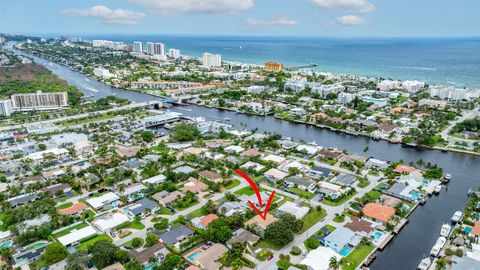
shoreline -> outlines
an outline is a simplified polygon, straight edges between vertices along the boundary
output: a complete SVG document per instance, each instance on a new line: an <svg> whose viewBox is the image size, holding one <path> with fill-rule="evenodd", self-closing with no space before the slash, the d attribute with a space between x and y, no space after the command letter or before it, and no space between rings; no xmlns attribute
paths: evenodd
<svg viewBox="0 0 480 270"><path fill-rule="evenodd" d="M375 140L380 140L385 141L389 143L401 145L403 147L407 147L423 149L436 151L449 152L460 154L464 154L474 156L480 156L480 153L464 150L439 147L434 147L423 145L419 145L417 144L413 145L399 141L384 138L380 138L374 137L364 133L359 132L353 133L346 130L342 130L327 126L301 121L283 118L279 117L275 115L267 114L268 115L244 112L237 109L224 108L220 107L212 106L208 106L200 104L193 103L189 103L189 104L207 108L214 109L230 111L246 115L253 116L263 116L261 117L270 116L280 120L286 121L297 124L301 124L318 128L323 129L327 129L333 132L344 134L352 136L360 136Z"/></svg>

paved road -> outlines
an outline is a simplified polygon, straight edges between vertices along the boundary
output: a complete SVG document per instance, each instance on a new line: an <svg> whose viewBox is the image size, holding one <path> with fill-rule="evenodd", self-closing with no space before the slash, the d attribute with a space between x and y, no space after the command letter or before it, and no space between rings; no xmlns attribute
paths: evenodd
<svg viewBox="0 0 480 270"><path fill-rule="evenodd" d="M439 134L444 138L444 139L448 141L449 136L448 134L453 127L458 123L462 122L467 119L471 118L480 117L480 106L479 106L474 109L464 113L462 116L455 120L451 122L449 126Z"/></svg>
<svg viewBox="0 0 480 270"><path fill-rule="evenodd" d="M208 199L202 199L198 204L169 216L164 216L170 223L176 219L180 216L186 216L190 213L199 209L206 204L208 200L217 201L223 199L226 193L220 193L222 194L217 194L213 197ZM120 246L128 242L134 238L139 237L145 239L147 232L148 228L153 228L153 224L152 219L155 218L155 214L141 221L145 226L145 228L141 230L135 232L124 238L119 239L113 242L115 245ZM240 185L228 191L232 193L249 185L246 181L241 181Z"/></svg>

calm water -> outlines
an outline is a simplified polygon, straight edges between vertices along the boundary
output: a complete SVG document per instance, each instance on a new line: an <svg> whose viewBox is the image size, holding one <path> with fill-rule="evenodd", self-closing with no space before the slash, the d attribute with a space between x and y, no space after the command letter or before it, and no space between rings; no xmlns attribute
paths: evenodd
<svg viewBox="0 0 480 270"><path fill-rule="evenodd" d="M412 79L423 80L433 84L453 84L461 86L480 87L480 38L419 39L392 38L384 39L318 38L230 37L178 36L110 36L89 36L83 38L92 39L99 38L126 42L132 45L134 40L143 41L155 41L165 43L167 48L179 48L184 55L199 56L206 51L222 54L224 60L261 64L267 61L273 60L281 62L289 66L297 66L312 63L318 64L316 70L359 75L364 76L390 78L407 80Z"/></svg>
<svg viewBox="0 0 480 270"><path fill-rule="evenodd" d="M468 188L479 186L480 164L480 157L403 147L401 145L388 143L383 141L376 141L363 137L358 137L332 132L328 130L304 125L295 124L270 117L249 116L232 112L193 106L188 106L192 111L186 111L184 107L171 109L192 116L202 116L212 120L221 120L227 117L231 119L230 124L249 129L257 128L262 131L278 132L283 135L310 142L315 141L322 146L346 149L358 154L376 157L382 159L392 161L404 160L404 162L416 161L421 158L428 162L437 163L448 173L452 174L452 179L447 191L443 190L440 196L430 198L424 206L418 208L410 217L409 222L395 239L390 243L373 264L371 268L375 270L398 270L415 269L424 255L428 255L431 249L439 235L442 224L448 222L455 211L464 209L467 198ZM38 63L43 64L88 95L93 95L97 98L108 95L114 94L119 97L129 98L133 101L141 101L152 100L153 97L110 87L60 65L53 64L35 57ZM363 149L368 146L370 151L363 153Z"/></svg>

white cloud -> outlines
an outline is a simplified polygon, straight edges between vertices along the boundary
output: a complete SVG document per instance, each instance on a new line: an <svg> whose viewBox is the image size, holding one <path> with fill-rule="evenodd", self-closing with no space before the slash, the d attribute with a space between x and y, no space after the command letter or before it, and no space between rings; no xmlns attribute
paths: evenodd
<svg viewBox="0 0 480 270"><path fill-rule="evenodd" d="M230 13L248 10L254 6L254 0L128 0L132 3L144 5L145 10L158 14L164 15L186 13Z"/></svg>
<svg viewBox="0 0 480 270"><path fill-rule="evenodd" d="M331 22L331 25L340 26L350 26L363 25L368 23L369 22L365 19L354 15L345 15L347 16L342 16L337 18L334 22Z"/></svg>
<svg viewBox="0 0 480 270"><path fill-rule="evenodd" d="M77 17L93 17L101 19L104 23L111 24L120 24L133 25L144 19L146 16L144 13L121 9L114 10L102 5L98 5L87 9L69 9L62 11L62 14L66 16Z"/></svg>
<svg viewBox="0 0 480 270"><path fill-rule="evenodd" d="M375 6L371 3L366 0L311 0L317 5L323 8L330 9L343 10L353 12L362 12L360 13L372 12L375 10Z"/></svg>
<svg viewBox="0 0 480 270"><path fill-rule="evenodd" d="M265 20L253 18L249 18L245 20L245 24L249 26L286 26L297 25L298 23L296 20L290 19L286 17L280 17L278 18L274 18L270 20Z"/></svg>

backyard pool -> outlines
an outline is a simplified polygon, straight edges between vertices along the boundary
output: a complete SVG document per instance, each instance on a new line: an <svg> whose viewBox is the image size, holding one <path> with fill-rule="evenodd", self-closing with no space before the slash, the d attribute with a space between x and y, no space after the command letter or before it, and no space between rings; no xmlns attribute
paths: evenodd
<svg viewBox="0 0 480 270"><path fill-rule="evenodd" d="M420 194L419 193L415 191L412 191L409 193L412 199L417 200L421 198Z"/></svg>
<svg viewBox="0 0 480 270"><path fill-rule="evenodd" d="M0 244L0 249L9 248L13 242L12 240L8 240L10 241L6 241Z"/></svg>
<svg viewBox="0 0 480 270"><path fill-rule="evenodd" d="M381 239L383 235L383 233L379 231L375 231L372 235L375 240L377 241Z"/></svg>
<svg viewBox="0 0 480 270"><path fill-rule="evenodd" d="M187 258L191 261L194 261L195 257L202 253L203 252L199 250L197 251L196 251L188 256Z"/></svg>
<svg viewBox="0 0 480 270"><path fill-rule="evenodd" d="M464 230L465 233L468 234L472 231L472 228L470 227L465 227Z"/></svg>
<svg viewBox="0 0 480 270"><path fill-rule="evenodd" d="M143 269L145 270L153 270L157 265L157 263L154 263L149 265L145 268Z"/></svg>
<svg viewBox="0 0 480 270"><path fill-rule="evenodd" d="M346 247L342 249L339 253L341 255L344 257L345 257L351 252L351 248Z"/></svg>

